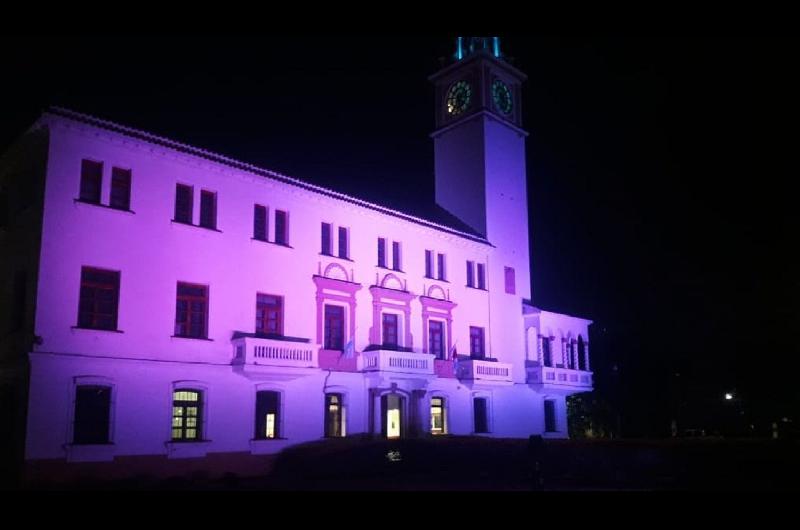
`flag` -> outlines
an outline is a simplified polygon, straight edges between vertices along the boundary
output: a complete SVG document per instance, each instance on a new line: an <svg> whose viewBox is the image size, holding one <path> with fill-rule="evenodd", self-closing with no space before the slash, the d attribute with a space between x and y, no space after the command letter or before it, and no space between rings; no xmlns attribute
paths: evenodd
<svg viewBox="0 0 800 530"><path fill-rule="evenodd" d="M353 358L355 353L354 342L354 338L351 338L345 345L343 354L343 358L348 359Z"/></svg>

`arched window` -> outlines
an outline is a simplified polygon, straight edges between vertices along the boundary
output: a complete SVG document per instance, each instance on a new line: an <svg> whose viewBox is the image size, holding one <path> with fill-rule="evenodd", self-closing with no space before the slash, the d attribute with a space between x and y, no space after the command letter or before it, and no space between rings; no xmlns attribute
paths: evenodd
<svg viewBox="0 0 800 530"><path fill-rule="evenodd" d="M584 341L581 334L578 338L578 366L579 370L586 370L585 355L585 346Z"/></svg>

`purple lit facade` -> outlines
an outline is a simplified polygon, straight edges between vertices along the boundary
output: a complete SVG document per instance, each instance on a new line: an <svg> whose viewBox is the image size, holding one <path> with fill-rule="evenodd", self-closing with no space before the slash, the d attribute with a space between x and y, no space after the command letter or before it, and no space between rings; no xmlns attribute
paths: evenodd
<svg viewBox="0 0 800 530"><path fill-rule="evenodd" d="M27 142L41 146L43 209L38 274L31 279L34 345L31 352L25 456L27 463L43 473L88 462L114 462L132 473L190 459L198 468L260 472L258 456L274 454L288 446L332 436L367 434L389 437L453 435L566 437L566 395L592 390L587 320L540 310L531 304L524 130L521 125L520 86L526 76L499 58L498 44L471 52L430 78L436 87L435 173L437 203L461 221L457 224L418 218L162 138L63 109L47 111L8 156L20 157ZM470 90L458 93L452 88L463 80Z"/></svg>

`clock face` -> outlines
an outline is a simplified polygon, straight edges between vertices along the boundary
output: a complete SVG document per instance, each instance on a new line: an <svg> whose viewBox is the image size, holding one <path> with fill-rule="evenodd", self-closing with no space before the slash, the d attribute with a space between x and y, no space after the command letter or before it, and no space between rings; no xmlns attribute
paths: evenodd
<svg viewBox="0 0 800 530"><path fill-rule="evenodd" d="M447 113L452 116L456 116L464 112L469 106L472 94L472 89L470 85L467 81L462 80L453 84L448 90L446 97L446 105Z"/></svg>
<svg viewBox="0 0 800 530"><path fill-rule="evenodd" d="M495 107L503 114L508 115L512 112L513 106L513 100L511 92L508 86L504 82L499 79L494 79L492 86L492 94Z"/></svg>

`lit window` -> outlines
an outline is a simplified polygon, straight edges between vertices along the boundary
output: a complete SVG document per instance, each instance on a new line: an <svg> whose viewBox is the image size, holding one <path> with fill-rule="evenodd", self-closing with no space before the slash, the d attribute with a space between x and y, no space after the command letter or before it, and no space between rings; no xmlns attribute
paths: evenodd
<svg viewBox="0 0 800 530"><path fill-rule="evenodd" d="M325 394L326 401L325 406L325 437L342 437L346 435L345 428L345 410L341 394Z"/></svg>
<svg viewBox="0 0 800 530"><path fill-rule="evenodd" d="M256 397L256 416L255 420L256 424L256 428L255 439L271 439L280 437L280 393L273 391L258 391Z"/></svg>
<svg viewBox="0 0 800 530"><path fill-rule="evenodd" d="M173 392L172 413L172 441L198 441L202 440L202 408L201 391L193 389L177 389Z"/></svg>
<svg viewBox="0 0 800 530"><path fill-rule="evenodd" d="M440 434L446 434L445 409L445 400L440 397L433 397L431 400L431 433L435 435Z"/></svg>

